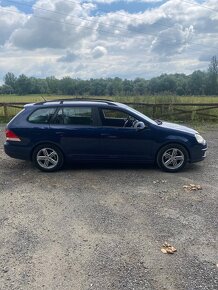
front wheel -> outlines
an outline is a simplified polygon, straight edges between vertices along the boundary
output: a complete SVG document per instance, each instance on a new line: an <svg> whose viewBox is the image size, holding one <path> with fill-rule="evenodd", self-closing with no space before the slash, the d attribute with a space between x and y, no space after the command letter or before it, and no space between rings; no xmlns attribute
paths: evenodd
<svg viewBox="0 0 218 290"><path fill-rule="evenodd" d="M163 170L169 172L177 172L183 169L187 163L188 159L188 153L186 149L181 145L177 144L169 144L160 149L157 156L157 162L159 167Z"/></svg>
<svg viewBox="0 0 218 290"><path fill-rule="evenodd" d="M49 144L43 144L36 147L33 152L32 159L33 162L36 167L42 171L49 172L57 171L58 170L62 167L63 163L64 160L63 155L59 148L58 149L55 145Z"/></svg>

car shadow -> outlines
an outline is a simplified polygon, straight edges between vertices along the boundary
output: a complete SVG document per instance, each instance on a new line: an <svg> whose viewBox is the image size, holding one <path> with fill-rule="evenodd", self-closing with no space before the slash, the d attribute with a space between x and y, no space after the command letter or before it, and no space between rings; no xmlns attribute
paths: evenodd
<svg viewBox="0 0 218 290"><path fill-rule="evenodd" d="M123 170L152 170L156 172L163 172L167 174L176 174L187 173L197 172L201 172L203 167L197 163L187 164L185 168L181 171L174 173L165 172L160 169L157 164L132 163L111 161L104 162L102 161L96 161L94 162L90 161L74 161L73 163L69 163L69 162L65 163L61 170L61 171L80 170Z"/></svg>
<svg viewBox="0 0 218 290"><path fill-rule="evenodd" d="M162 172L156 164L132 163L134 162L126 163L128 162L108 161L107 162L101 161L73 161L72 163L70 162L66 162L60 171L81 170L130 170L152 170L156 172ZM13 170L17 170L22 171L31 170L35 168L31 162L25 161L20 160L16 162L15 161L8 167L8 160L6 159L2 161L2 167L6 169L6 168L13 168ZM180 172L176 173L178 174L184 172L192 173L193 171L200 172L202 171L203 166L198 164L193 163L195 164L187 164L185 168Z"/></svg>
<svg viewBox="0 0 218 290"><path fill-rule="evenodd" d="M86 169L97 170L101 169L106 170L116 170L118 169L133 170L149 169L147 170L154 169L158 170L159 169L157 165L153 164L130 163L114 162L109 162L97 161L93 162L89 161L75 161L72 163L67 163L63 166L62 170L67 170L65 171L72 170L77 170Z"/></svg>

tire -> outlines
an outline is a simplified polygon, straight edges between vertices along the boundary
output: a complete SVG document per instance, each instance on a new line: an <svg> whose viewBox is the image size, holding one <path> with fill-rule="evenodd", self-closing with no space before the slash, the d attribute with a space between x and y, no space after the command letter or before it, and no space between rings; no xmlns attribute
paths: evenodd
<svg viewBox="0 0 218 290"><path fill-rule="evenodd" d="M184 168L187 163L189 156L187 151L182 145L176 144L169 144L160 149L160 150L157 155L157 163L160 168L164 171L168 172L172 172L172 173L180 171Z"/></svg>
<svg viewBox="0 0 218 290"><path fill-rule="evenodd" d="M64 158L63 154L59 148L52 144L41 144L34 149L32 156L32 160L35 166L42 171L47 172L53 172L59 170L62 166L64 162Z"/></svg>

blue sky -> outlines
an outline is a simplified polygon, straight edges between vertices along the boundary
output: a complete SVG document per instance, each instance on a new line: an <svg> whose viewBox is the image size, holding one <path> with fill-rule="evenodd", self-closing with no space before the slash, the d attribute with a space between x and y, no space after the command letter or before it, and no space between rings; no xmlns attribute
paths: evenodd
<svg viewBox="0 0 218 290"><path fill-rule="evenodd" d="M17 7L20 11L22 11L26 13L30 13L32 10L32 8L28 6L27 5L33 5L36 1L30 0L13 0L15 1L11 0L11 1L6 0L2 0L1 2L0 0L0 4L5 7L9 6L13 6ZM22 5L23 4L28 4L26 5ZM20 6L19 4L20 2Z"/></svg>
<svg viewBox="0 0 218 290"><path fill-rule="evenodd" d="M127 2L122 0L120 0L110 3L98 3L93 1L97 6L95 12L94 10L95 15L97 13L104 13L113 12L117 11L124 10L130 13L137 13L145 11L146 9L150 9L159 6L161 2L167 2L165 1L152 2L144 3L140 1ZM7 6L11 5L15 6L20 10L24 12L28 13L32 11L31 7L29 7L27 5L33 5L36 1L32 0L10 0L12 1L6 0L2 0L1 3L3 6ZM72 2L79 2L76 0L72 0ZM16 4L16 2L21 2L19 3L23 5ZM80 1L85 3L88 1ZM27 4L26 6L24 4Z"/></svg>
<svg viewBox="0 0 218 290"><path fill-rule="evenodd" d="M131 14L137 13L141 13L147 10L152 9L158 7L164 3L168 1L169 0L143 0L135 0L137 1L131 0L132 1L124 0L115 0L110 3L105 3L105 1L97 0L98 1L92 0L80 0L82 1L76 0L66 0L66 2L72 3L72 4L76 2L88 3L93 2L96 6L96 10L92 11L92 15L95 15L105 13L120 11L125 11ZM3 6L10 6L12 5L16 7L21 11L25 12L26 13L31 13L32 11L31 5L38 1L34 0L1 0L0 3ZM206 1L202 0L197 0L194 2L198 3L202 3ZM187 2L192 2L192 0L187 0Z"/></svg>
<svg viewBox="0 0 218 290"><path fill-rule="evenodd" d="M116 1L118 2L110 3L98 3L97 5L96 12L101 13L103 13L103 11L106 13L110 12L114 12L122 10L124 10L132 14L133 13L139 13L144 11L147 9L149 9L154 8L159 6L161 2L165 2L163 1L157 2L143 3L140 1L127 2L123 1Z"/></svg>
<svg viewBox="0 0 218 290"><path fill-rule="evenodd" d="M139 77L149 78L165 73L184 73L189 74L196 70L206 70L212 56L217 55L218 39L218 0L165 0L161 1L157 0L85 0L81 1L75 0L0 0L0 82L3 75L9 71L18 75L23 73L27 75L44 77L54 75L60 78L67 75L77 78L108 77L115 76L132 79ZM31 9L34 3L41 9ZM31 6L18 5L19 2Z"/></svg>

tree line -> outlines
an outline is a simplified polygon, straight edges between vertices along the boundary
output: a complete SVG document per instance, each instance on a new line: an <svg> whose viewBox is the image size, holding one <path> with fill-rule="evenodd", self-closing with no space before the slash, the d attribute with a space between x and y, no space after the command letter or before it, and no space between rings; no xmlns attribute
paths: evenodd
<svg viewBox="0 0 218 290"><path fill-rule="evenodd" d="M0 88L0 94L16 94L20 95L35 94L48 94L85 96L113 96L118 95L123 96L146 95L152 95L168 93L181 96L184 95L218 95L218 62L216 56L213 56L210 63L207 71L194 71L191 75L179 74L162 74L161 76L146 80L142 78L137 78L134 80L122 79L117 77L113 78L105 78L84 80L80 79L74 79L70 77L65 77L61 79L58 79L54 77L41 78L29 77L23 74L16 77L13 73L9 72L4 76L4 84Z"/></svg>

